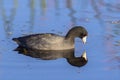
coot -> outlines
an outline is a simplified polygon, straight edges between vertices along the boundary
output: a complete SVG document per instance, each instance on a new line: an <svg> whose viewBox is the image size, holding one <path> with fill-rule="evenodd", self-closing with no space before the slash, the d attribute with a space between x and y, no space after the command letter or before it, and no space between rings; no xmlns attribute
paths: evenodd
<svg viewBox="0 0 120 80"><path fill-rule="evenodd" d="M29 35L21 37L15 38L12 39L16 42L18 42L16 43L20 46L22 46L26 48L40 50L62 50L73 49L74 47L74 39L77 37L81 38L84 44L85 42L86 44L86 40L88 33L87 31L84 27L80 26L76 26L74 27L68 31L69 32L65 35L67 36L61 36L56 34L50 33L34 34Z"/></svg>

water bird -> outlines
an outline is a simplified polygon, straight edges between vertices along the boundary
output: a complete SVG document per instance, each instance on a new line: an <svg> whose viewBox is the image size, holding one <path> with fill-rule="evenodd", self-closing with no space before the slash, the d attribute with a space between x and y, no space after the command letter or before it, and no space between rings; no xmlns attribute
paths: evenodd
<svg viewBox="0 0 120 80"><path fill-rule="evenodd" d="M14 41L18 43L17 44L24 47L29 49L42 50L65 50L74 49L74 39L77 37L79 37L85 45L86 41L86 39L88 35L88 33L86 29L84 27L80 26L76 26L72 28L71 28L66 35L67 36L62 36L55 34L51 33L47 33L33 34L29 35L16 38L13 38Z"/></svg>

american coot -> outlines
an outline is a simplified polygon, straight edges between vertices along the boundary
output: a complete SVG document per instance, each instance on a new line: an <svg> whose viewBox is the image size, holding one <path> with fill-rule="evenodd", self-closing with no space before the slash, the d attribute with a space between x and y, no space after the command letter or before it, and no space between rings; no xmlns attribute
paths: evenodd
<svg viewBox="0 0 120 80"><path fill-rule="evenodd" d="M53 60L61 58L65 58L69 64L73 66L80 67L84 66L88 61L87 54L86 56L86 51L84 51L80 57L75 57L74 49L66 50L38 50L32 49L34 50L30 49L27 49L21 46L19 46L14 50L17 51L21 54L29 56L35 58L45 60Z"/></svg>
<svg viewBox="0 0 120 80"><path fill-rule="evenodd" d="M74 27L68 31L69 32L65 35L67 36L62 36L51 33L35 34L30 35L17 38L13 38L14 41L18 43L18 45L31 49L44 50L60 50L73 49L74 47L74 39L77 37L81 38L84 44L85 42L86 44L86 40L88 33L86 29L80 26L76 26Z"/></svg>

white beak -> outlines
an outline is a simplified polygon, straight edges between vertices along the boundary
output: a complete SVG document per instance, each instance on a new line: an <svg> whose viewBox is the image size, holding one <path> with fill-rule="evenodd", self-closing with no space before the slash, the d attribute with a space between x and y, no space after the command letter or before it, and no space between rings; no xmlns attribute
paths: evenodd
<svg viewBox="0 0 120 80"><path fill-rule="evenodd" d="M82 55L82 56L86 61L87 59L86 51L84 51Z"/></svg>
<svg viewBox="0 0 120 80"><path fill-rule="evenodd" d="M87 36L86 36L82 38L83 43L85 44L86 42Z"/></svg>

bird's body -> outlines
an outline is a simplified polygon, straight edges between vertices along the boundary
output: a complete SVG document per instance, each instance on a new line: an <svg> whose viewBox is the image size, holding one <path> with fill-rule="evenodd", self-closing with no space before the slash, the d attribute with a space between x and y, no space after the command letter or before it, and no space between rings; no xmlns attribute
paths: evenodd
<svg viewBox="0 0 120 80"><path fill-rule="evenodd" d="M73 49L74 48L74 44L70 44L70 42L69 41L64 39L66 37L58 35L50 33L45 33L47 34L37 34L21 37L12 39L14 40L21 46L26 47L30 49L45 50L63 50L66 49L64 50L69 49Z"/></svg>

